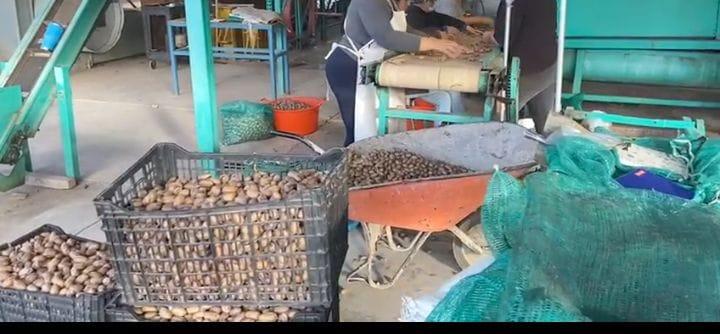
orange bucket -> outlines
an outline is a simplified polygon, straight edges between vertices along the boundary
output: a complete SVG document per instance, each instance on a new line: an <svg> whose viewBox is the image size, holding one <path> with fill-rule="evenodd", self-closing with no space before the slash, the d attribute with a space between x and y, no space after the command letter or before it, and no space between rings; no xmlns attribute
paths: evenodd
<svg viewBox="0 0 720 334"><path fill-rule="evenodd" d="M278 131L290 133L301 136L312 134L318 130L319 116L319 110L326 100L320 98L312 97L286 97L271 101L265 99L261 102L272 105L278 102L287 101L298 102L307 105L306 108L294 110L280 110L273 108L274 127Z"/></svg>
<svg viewBox="0 0 720 334"><path fill-rule="evenodd" d="M408 109L419 111L436 111L436 106L432 103L428 102L428 101L421 98L417 98L412 101L412 105ZM406 120L406 130L417 130L424 129L428 127L433 127L426 124L429 122L412 120Z"/></svg>

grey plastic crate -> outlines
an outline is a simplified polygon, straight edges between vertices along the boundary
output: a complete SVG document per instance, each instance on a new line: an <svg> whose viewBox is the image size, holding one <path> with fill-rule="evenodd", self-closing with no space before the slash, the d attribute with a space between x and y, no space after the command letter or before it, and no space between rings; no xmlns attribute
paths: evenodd
<svg viewBox="0 0 720 334"><path fill-rule="evenodd" d="M337 296L339 274L347 249L347 167L345 151L340 149L333 150L320 157L191 153L174 144L157 144L94 201L108 241L125 302L131 305L165 305L214 304L268 306L285 305L298 308L322 305L328 307ZM310 168L329 172L321 188L301 192L292 198L255 204L206 209L159 212L130 211L131 200L142 190L164 183L172 177L193 178L209 172L247 174L257 170L283 174L289 171ZM305 239L305 251L262 253L254 247L257 243L278 242L283 239L290 241ZM253 227L270 230L281 224L301 224L304 234L271 237L256 235ZM269 222L250 224L250 218L259 214L273 217ZM283 214L302 211L303 218L283 218ZM144 236L161 241L151 245L139 242ZM242 240L229 236L238 236L243 229L247 230ZM202 285L192 286L191 279L202 281ZM200 221L202 226L190 226L193 221ZM267 261L267 266L257 267L260 261ZM302 276L307 278L300 283L294 279ZM288 283L274 277L290 278ZM297 266L305 260L308 266Z"/></svg>
<svg viewBox="0 0 720 334"><path fill-rule="evenodd" d="M59 296L41 292L34 292L0 288L0 321L7 322L103 322L105 318L105 307L109 300L115 292L110 291L97 295L81 294L76 297ZM44 232L54 232L67 235L62 229L53 225L45 225L8 244L0 246L0 251L23 243ZM82 242L90 241L90 240L69 235L67 236Z"/></svg>

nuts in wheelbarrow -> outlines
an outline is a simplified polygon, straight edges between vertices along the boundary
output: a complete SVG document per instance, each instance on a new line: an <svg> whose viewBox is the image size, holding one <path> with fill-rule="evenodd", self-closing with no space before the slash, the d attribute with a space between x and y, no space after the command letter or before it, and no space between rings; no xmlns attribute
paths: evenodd
<svg viewBox="0 0 720 334"><path fill-rule="evenodd" d="M294 309L287 307L264 308L258 309L251 307L219 306L207 306L181 307L149 307L135 308L134 311L140 318L151 321L166 322L287 322L294 319L300 310Z"/></svg>
<svg viewBox="0 0 720 334"><path fill-rule="evenodd" d="M114 287L114 272L108 260L108 255L103 244L90 241L79 241L55 232L43 232L27 241L4 250L0 254L0 287L20 290L45 292L53 295L70 296L75 296L81 293L95 294L104 292Z"/></svg>
<svg viewBox="0 0 720 334"><path fill-rule="evenodd" d="M460 174L469 172L468 169L442 162L430 160L411 152L399 150L390 151L384 150L377 150L365 153L350 151L349 164L349 181L351 187L375 185L384 183Z"/></svg>

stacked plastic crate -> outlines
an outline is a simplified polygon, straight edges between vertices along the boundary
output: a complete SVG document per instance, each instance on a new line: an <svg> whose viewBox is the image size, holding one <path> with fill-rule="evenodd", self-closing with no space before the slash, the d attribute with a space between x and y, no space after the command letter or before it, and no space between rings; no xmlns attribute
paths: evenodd
<svg viewBox="0 0 720 334"><path fill-rule="evenodd" d="M333 150L320 157L301 157L190 153L173 144L158 144L96 199L95 204L107 238L122 295L108 310L108 319L122 321L142 319L177 321L338 321L338 280L347 249L347 204L346 159L344 150ZM289 194L239 201L234 193L225 197L224 189L242 188L245 181L260 173L272 178L272 187L279 187L277 181L310 169L322 174L321 182L312 187L298 187ZM173 192L184 198L174 205L168 204L157 210L149 210L147 197L150 191L168 189L168 182L180 183ZM188 196L190 187L196 187L205 182L211 190L200 195L202 206L191 206L195 196Z"/></svg>

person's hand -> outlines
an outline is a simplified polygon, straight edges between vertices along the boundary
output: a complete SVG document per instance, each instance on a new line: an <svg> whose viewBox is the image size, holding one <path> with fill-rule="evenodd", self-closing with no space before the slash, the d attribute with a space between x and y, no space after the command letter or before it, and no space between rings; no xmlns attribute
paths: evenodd
<svg viewBox="0 0 720 334"><path fill-rule="evenodd" d="M433 39L428 47L431 49L440 52L452 59L457 58L463 54L471 52L468 49L453 41L449 40Z"/></svg>
<svg viewBox="0 0 720 334"><path fill-rule="evenodd" d="M473 35L481 35L482 33L481 31L469 25L467 25L466 30L469 33Z"/></svg>
<svg viewBox="0 0 720 334"><path fill-rule="evenodd" d="M482 40L487 43L495 42L494 41L494 30L489 30L487 31L481 32Z"/></svg>
<svg viewBox="0 0 720 334"><path fill-rule="evenodd" d="M450 40L452 39L450 34L446 32L440 31L438 33L438 37L441 39L446 40Z"/></svg>
<svg viewBox="0 0 720 334"><path fill-rule="evenodd" d="M447 33L452 35L459 34L460 32L458 29L452 26L447 26L446 29Z"/></svg>

